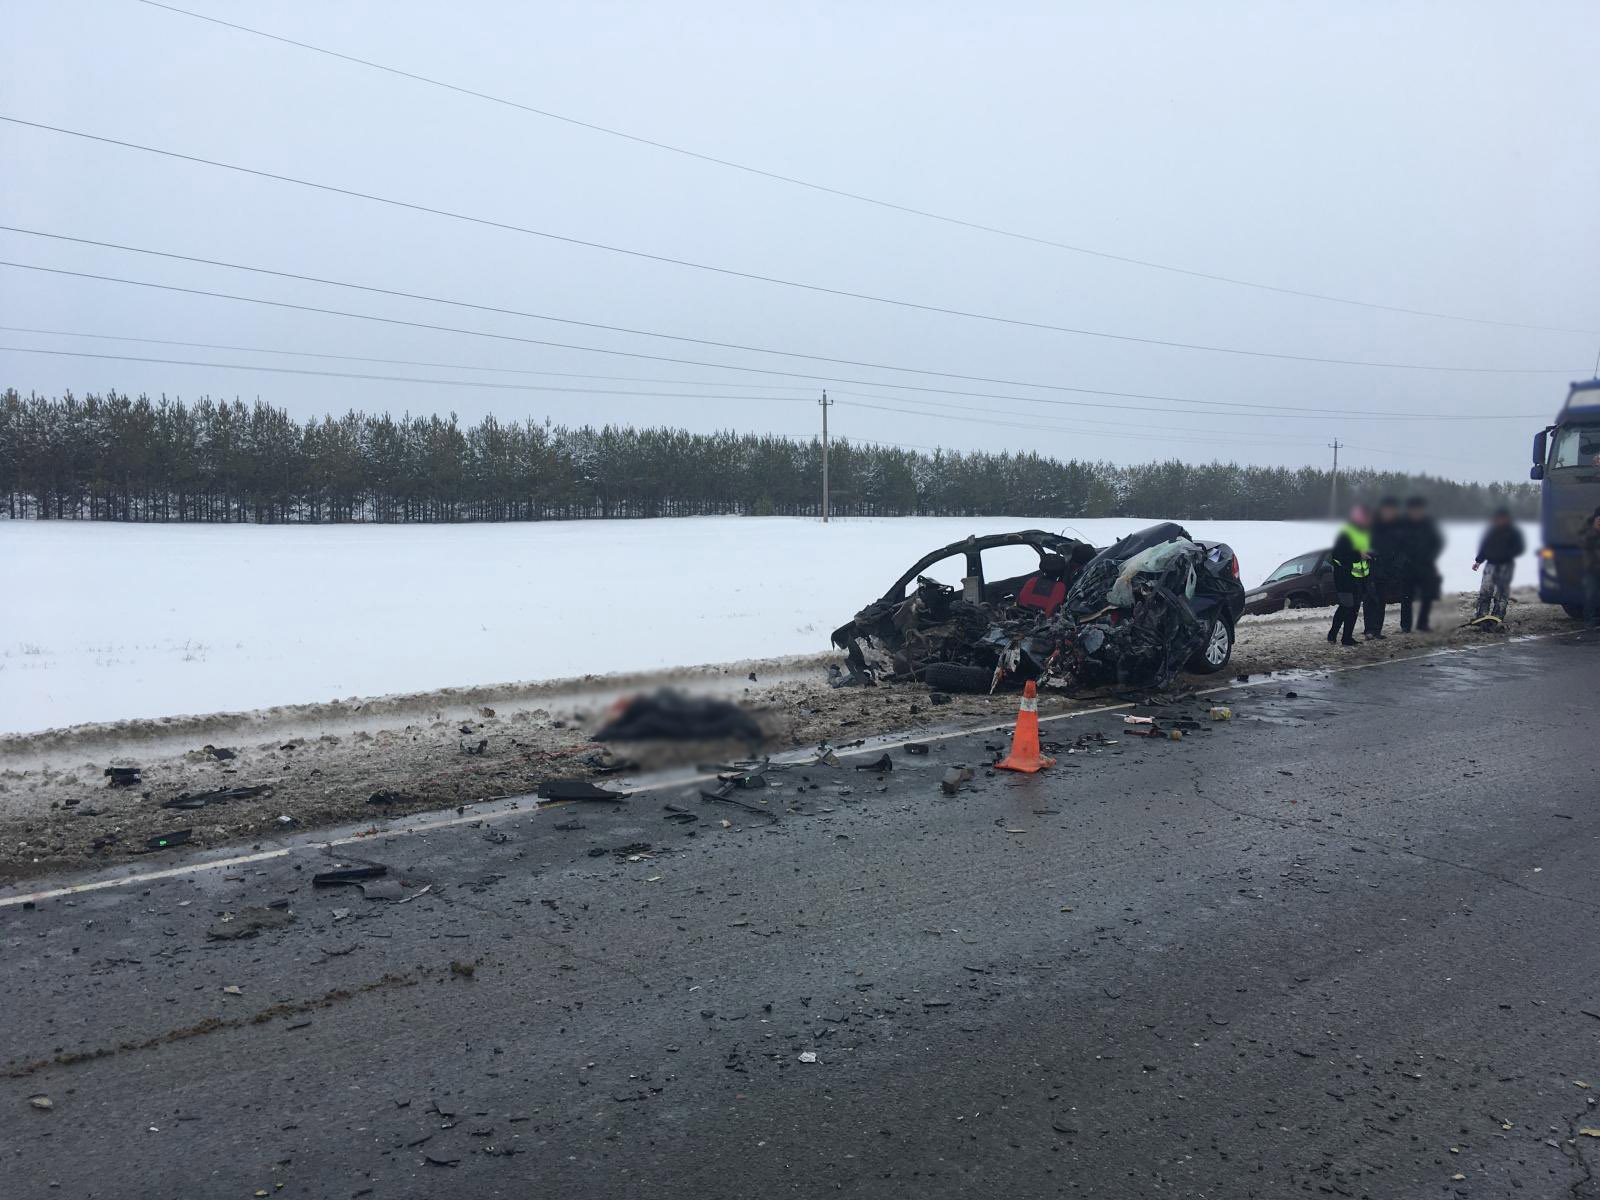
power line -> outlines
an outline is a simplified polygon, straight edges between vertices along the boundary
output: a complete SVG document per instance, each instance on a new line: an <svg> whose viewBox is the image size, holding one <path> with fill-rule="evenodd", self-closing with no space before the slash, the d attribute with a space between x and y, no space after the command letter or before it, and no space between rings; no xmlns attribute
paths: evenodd
<svg viewBox="0 0 1600 1200"><path fill-rule="evenodd" d="M779 396L706 396L694 393L651 392L561 387L476 380L437 379L248 364L204 362L189 360L121 355L10 346L0 346L0 352L153 364L188 366L215 369L386 382L397 382L497 390L550 392L573 394L652 398L798 402L811 403L810 398Z"/></svg>
<svg viewBox="0 0 1600 1200"><path fill-rule="evenodd" d="M1268 412L1304 412L1294 406L1116 391L1050 383L979 376L860 360L853 360L586 321L226 261L0 224L0 231L228 269L483 312L743 352L758 353L852 367L931 376L961 381L1126 399L1152 400L1166 403L1256 410ZM1032 398L868 380L850 380L763 368L660 356L533 339L520 339L548 346L628 356L678 364L775 375L810 380L988 398L1042 402ZM180 291L195 290L145 282L15 263L4 265ZM1322 409L1318 413L1368 416L1413 415L1419 418L1442 419L1431 413L1397 414L1391 409ZM387 319L312 307L310 310L373 320ZM280 303L202 291L198 293L259 303ZM429 325L417 326L471 334L479 332ZM1485 419L1524 419L1524 415L1508 414ZM1127 407L1080 404L1084 407Z"/></svg>
<svg viewBox="0 0 1600 1200"><path fill-rule="evenodd" d="M400 366L408 366L597 381L668 384L690 387L741 387L778 391L799 390L789 385L760 384L749 381L719 381L606 375L498 367L479 364L400 359L230 344L209 343L124 335L110 335L80 331L44 329L30 327L0 326L0 332L8 332L201 349L279 355Z"/></svg>
<svg viewBox="0 0 1600 1200"><path fill-rule="evenodd" d="M963 416L912 408L894 407L845 401L852 406L933 418L1024 429L1036 432L1074 433L1083 430L1095 436L1148 440L1148 433L1127 431L1126 427L1108 427L1079 423L1069 426L1042 424L1034 420L1022 423L971 416ZM1217 438L1185 434L1183 442L1233 447L1244 446L1280 446L1307 447L1319 444L1308 440L1228 436ZM1403 458L1420 457L1456 465L1474 465L1500 469L1503 465L1479 459L1471 459L1424 453L1414 455L1409 451L1397 451L1355 446L1340 442L1340 449L1354 449Z"/></svg>
<svg viewBox="0 0 1600 1200"><path fill-rule="evenodd" d="M0 266L72 277L98 280L210 298L230 300L277 308L350 318L404 327L454 333L496 340L588 351L597 353L708 367L728 366L701 360L691 360L536 339L515 335L414 321L346 310L335 309L80 271L0 260ZM949 389L916 388L911 385L881 384L875 385L946 394L1057 404L1069 407L1108 408L1118 412L1141 411L1169 414L1189 411L1202 415L1225 417L1248 417L1256 414L1201 409L1184 410L1105 404L1083 401L1050 401L1026 396L1008 397L984 393L965 393ZM1472 419L1529 420L1526 414L1505 414ZM1465 415L1436 416L1420 413L1417 419L1439 420L1468 419ZM783 375L795 374L762 368L728 367L732 369ZM1403 419L1379 415L1370 419ZM847 381L872 385L872 381ZM795 375L800 378L824 378Z"/></svg>
<svg viewBox="0 0 1600 1200"><path fill-rule="evenodd" d="M924 303L744 271L566 235L236 164L0 114L0 122L220 169L484 227L678 267L829 296L1031 330L1188 351L1284 361L1381 369L1433 371L1456 373L1515 374L1570 373L1567 369L1470 367L1451 364L1379 362L1211 345L1074 327Z"/></svg>
<svg viewBox="0 0 1600 1200"><path fill-rule="evenodd" d="M1251 412L1233 412L1209 409L1179 410L1120 405L1098 405L1087 402L1064 401L1047 398L1005 395L993 393L955 393L979 398L1068 407L1091 407L1106 408L1121 412L1155 412L1164 414L1282 420L1306 420L1326 423L1330 415L1349 415L1343 410L1330 409L1312 413L1300 411L1259 413ZM1445 414L1414 412L1363 412L1364 420L1410 422L1530 420L1535 414ZM879 396L845 390L835 390L837 395L883 400L898 400L902 398ZM971 405L947 405L942 406L973 410ZM918 399L919 403L932 404L936 402ZM1229 405L1230 401L1217 401L1218 405Z"/></svg>
<svg viewBox="0 0 1600 1200"><path fill-rule="evenodd" d="M934 419L980 424L992 428L1014 428L1027 430L1033 433L1052 433L1071 434L1077 431L1072 427L1055 425L1033 421L1018 421L982 416L970 416L892 405L873 404L860 401L848 401L851 407L862 408ZM1149 431L1137 431L1124 428L1112 431L1092 430L1093 436L1130 439L1148 442L1151 436ZM1185 434L1184 441L1217 445L1238 445L1247 443L1237 437L1213 438ZM1284 446L1308 446L1314 443L1301 439L1252 439L1247 444Z"/></svg>
<svg viewBox="0 0 1600 1200"><path fill-rule="evenodd" d="M1104 432L1122 436L1133 436L1148 440L1152 435L1149 429L1131 429L1127 422L1112 424L1076 419L1066 422L1060 419L1016 410L992 409L975 410L971 406L942 403L921 398L879 397L862 397L870 404L853 399L837 402L852 406L944 418L947 414L932 409L956 411L962 421L994 424L1045 432L1086 433L1092 434ZM1180 434L1184 441L1208 441L1225 444L1312 445L1308 440L1221 432L1217 437L1190 426L1163 425L1159 432ZM834 395L860 397L859 393L835 392ZM884 403L914 407L885 408ZM1019 418L1022 425L1003 418Z"/></svg>
<svg viewBox="0 0 1600 1200"><path fill-rule="evenodd" d="M137 0L147 6L238 31L423 84L667 152L793 186L945 224L1118 263L1229 285L1318 301L1428 318L1535 331L1592 335L1592 330L1490 319L1408 307L1271 284L1119 254L998 227L791 176L627 132L371 60L153 0Z"/></svg>
<svg viewBox="0 0 1600 1200"><path fill-rule="evenodd" d="M393 366L410 366L620 382L672 384L687 387L731 387L739 384L710 381L597 375L523 370L474 364L334 354L274 347L196 342L126 335L110 335L76 331L0 326L0 332L15 332L106 341L379 364ZM1016 410L984 408L983 413L1027 418L1035 427L1094 431L1126 428L1078 420L1069 427L1051 424L1041 415ZM617 390L548 387L524 389L589 394L664 396L672 394ZM977 396L1016 402L1080 406L1079 402L1065 402L1036 397L973 393ZM216 366L227 369L250 370L250 364L203 364L180 360L129 357L127 361ZM944 402L918 397L916 404L973 414L979 411L969 404ZM836 389L834 395L883 402L900 398ZM435 382L411 377L350 375L349 378L369 378L422 383ZM1431 413L1414 416L1388 415L1372 419L1408 421L1436 419ZM1327 420L1323 414L1273 414L1278 419ZM678 398L747 400L761 397L683 395ZM1527 419L1514 414L1481 417L1461 416L1461 420ZM1212 413L1202 410L1192 414L1200 416L1252 416L1244 413ZM1166 430L1186 433L1201 432L1190 426L1166 426ZM798 389L764 385L753 385L769 391L793 391ZM1249 441L1247 436L1228 435L1229 442ZM1101 405L1115 411L1128 411L1125 405ZM797 396L772 396L780 400L799 400ZM459 381L464 386L475 386L469 381ZM1173 410L1133 410L1168 412ZM498 385L509 390L512 385Z"/></svg>

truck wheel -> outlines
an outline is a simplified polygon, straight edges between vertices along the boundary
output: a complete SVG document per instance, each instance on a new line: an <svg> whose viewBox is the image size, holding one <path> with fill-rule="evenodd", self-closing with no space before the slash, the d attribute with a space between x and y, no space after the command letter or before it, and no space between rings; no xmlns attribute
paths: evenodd
<svg viewBox="0 0 1600 1200"><path fill-rule="evenodd" d="M1584 619L1584 612L1581 605L1569 604L1563 604L1562 606L1567 616L1573 620L1580 621Z"/></svg>
<svg viewBox="0 0 1600 1200"><path fill-rule="evenodd" d="M922 679L932 690L959 693L989 693L994 671L988 668L954 663L933 663L925 666L922 671Z"/></svg>
<svg viewBox="0 0 1600 1200"><path fill-rule="evenodd" d="M1234 645L1234 634L1231 625L1224 619L1218 616L1212 616L1207 623L1204 643L1187 664L1187 670L1197 674L1214 674L1224 669L1230 661Z"/></svg>

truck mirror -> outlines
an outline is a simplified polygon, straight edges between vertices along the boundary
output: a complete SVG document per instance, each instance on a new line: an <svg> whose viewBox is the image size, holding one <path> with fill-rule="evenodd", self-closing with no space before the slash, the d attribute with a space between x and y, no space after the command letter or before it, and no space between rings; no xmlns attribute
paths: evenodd
<svg viewBox="0 0 1600 1200"><path fill-rule="evenodd" d="M1535 464L1530 470L1529 479L1536 481L1544 479L1545 472L1543 464Z"/></svg>

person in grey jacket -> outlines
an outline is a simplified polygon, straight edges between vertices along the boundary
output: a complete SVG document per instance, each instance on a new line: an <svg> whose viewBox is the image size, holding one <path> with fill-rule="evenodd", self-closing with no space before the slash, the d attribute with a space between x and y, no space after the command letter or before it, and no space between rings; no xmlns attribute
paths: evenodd
<svg viewBox="0 0 1600 1200"><path fill-rule="evenodd" d="M1480 621L1488 615L1503 623L1506 612L1516 559L1526 551L1525 540L1507 508L1495 510L1488 528L1483 535L1473 569L1477 571L1484 567L1474 621Z"/></svg>

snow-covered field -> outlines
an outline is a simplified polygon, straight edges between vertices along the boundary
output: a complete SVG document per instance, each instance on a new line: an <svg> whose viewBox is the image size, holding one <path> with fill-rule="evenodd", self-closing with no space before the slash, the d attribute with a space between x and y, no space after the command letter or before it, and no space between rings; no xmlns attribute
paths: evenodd
<svg viewBox="0 0 1600 1200"><path fill-rule="evenodd" d="M825 651L829 634L925 551L970 534L1034 527L1065 531L1103 545L1152 521L919 518L819 522L780 518L703 519L454 526L171 526L54 522L0 522L5 588L0 617L0 732L24 732L79 723L244 709L477 684L556 678ZM1189 522L1196 537L1233 544L1251 587L1284 559L1329 543L1333 526L1323 522ZM1446 589L1469 589L1479 525L1451 525L1444 567ZM994 564L1006 575L1029 569L1031 552L1007 550L1018 557ZM1531 582L1531 558L1518 581Z"/></svg>

